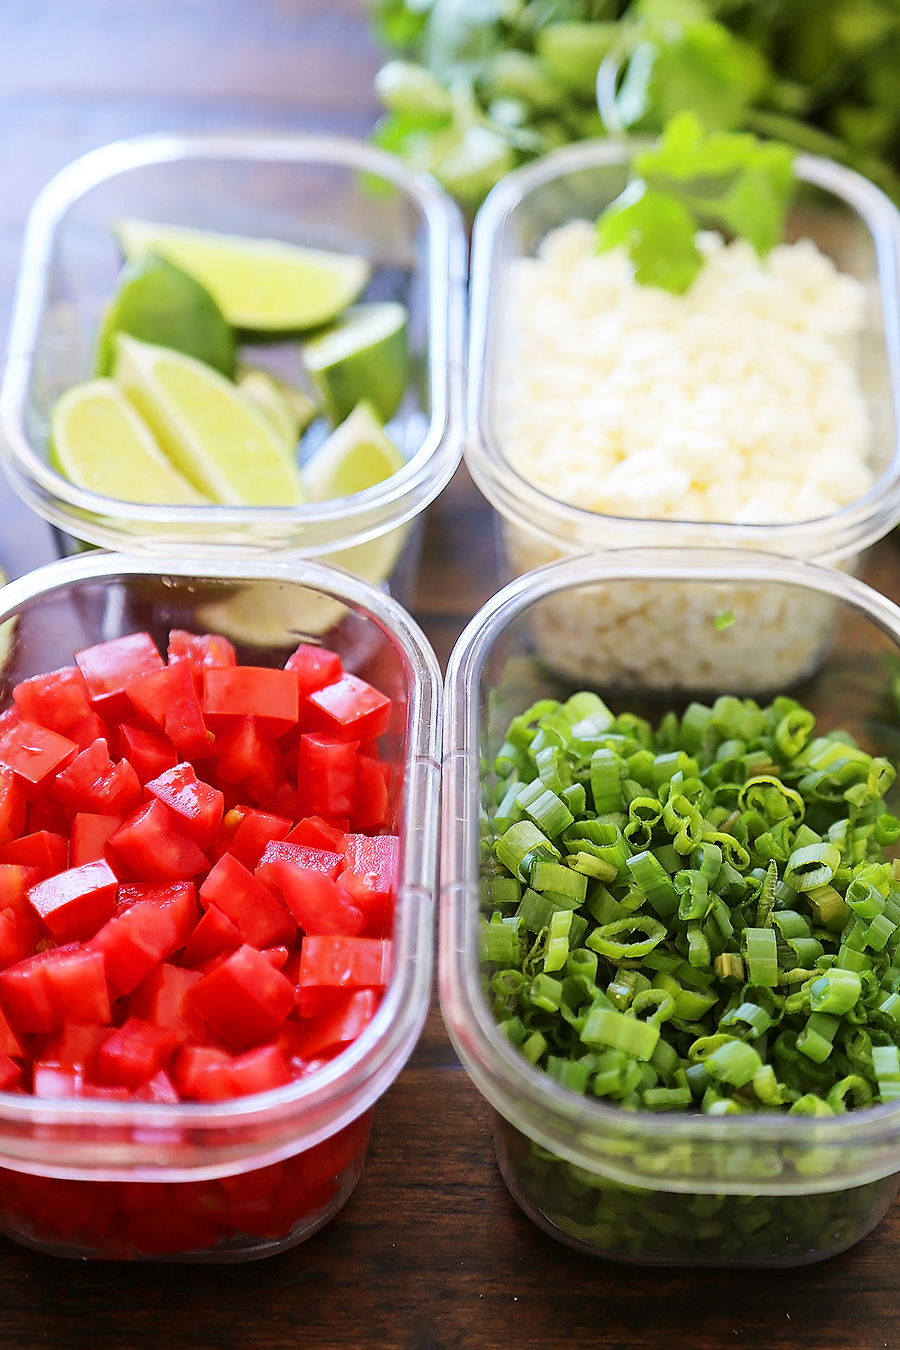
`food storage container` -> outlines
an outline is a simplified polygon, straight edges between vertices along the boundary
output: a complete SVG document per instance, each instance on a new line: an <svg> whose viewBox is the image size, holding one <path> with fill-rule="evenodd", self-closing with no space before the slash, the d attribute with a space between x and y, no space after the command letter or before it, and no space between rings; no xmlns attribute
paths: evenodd
<svg viewBox="0 0 900 1350"><path fill-rule="evenodd" d="M505 177L491 193L477 218L473 240L466 458L474 480L497 511L510 572L515 575L564 554L624 547L691 547L752 548L834 564L852 570L861 551L892 528L900 517L900 451L897 432L900 383L900 331L895 300L900 239L900 216L885 195L861 177L827 160L801 155L794 161L801 190L787 226L787 238L809 237L845 271L857 277L866 287L867 312L859 353L861 380L871 420L874 485L865 495L828 517L778 524L741 524L648 519L597 514L556 500L525 481L505 459L496 424L498 343L510 267L518 258L534 256L548 231L574 219L592 220L621 192L626 180L626 147L606 140L567 147ZM607 633L620 632L624 643L633 606L623 604L614 615L607 607L602 620ZM601 666L595 673L605 680L608 672Z"/></svg>
<svg viewBox="0 0 900 1350"><path fill-rule="evenodd" d="M568 697L574 686L550 671L536 647L535 620L601 583L612 591L640 582L654 585L665 598L687 586L698 594L698 610L711 590L713 608L730 587L753 586L762 610L827 601L835 607L835 635L815 678L790 691L814 711L819 730L844 727L870 751L898 758L900 714L890 688L900 654L900 608L841 571L794 560L702 550L621 550L599 557L562 560L514 580L483 607L461 637L448 664L445 697L439 978L444 1017L463 1064L493 1109L497 1157L505 1182L525 1213L550 1234L588 1253L646 1263L781 1266L817 1261L849 1247L880 1221L893 1197L900 1172L900 1102L815 1120L773 1112L730 1117L624 1110L566 1090L533 1066L499 1032L481 985L478 933L480 862L488 843L487 803L494 800L489 769L510 720L540 697ZM656 722L664 711L685 706L681 689L666 691L624 660L617 679L592 685L615 711L634 710ZM715 692L745 695L738 671L731 671ZM634 641L654 647L653 625L645 622ZM755 628L758 643L768 644L770 629L765 621Z"/></svg>
<svg viewBox="0 0 900 1350"><path fill-rule="evenodd" d="M309 135L234 135L210 136L157 135L114 143L89 153L63 169L41 192L28 219L0 406L6 470L18 494L57 528L78 539L131 552L175 554L187 548L254 551L291 548L309 557L341 552L338 561L378 582L412 530L401 530L421 512L451 476L461 453L461 408L466 250L458 210L431 178L410 172L397 158L353 140ZM373 275L363 299L400 301L408 307L411 360L408 387L392 430L408 462L388 480L351 497L298 507L152 506L110 500L74 486L51 469L47 456L48 420L53 403L66 388L90 376L98 325L122 262L110 225L122 216L361 254L370 262ZM289 377L296 374L296 350L285 343L269 352L269 364ZM342 551L361 544L364 551L345 557Z"/></svg>
<svg viewBox="0 0 900 1350"><path fill-rule="evenodd" d="M379 746L383 757L396 768L389 830L400 836L391 979L374 1018L348 1048L316 1071L284 1087L211 1105L139 1103L83 1099L48 1100L0 1092L0 1231L25 1245L60 1256L231 1262L258 1258L302 1241L326 1223L346 1201L361 1172L374 1105L400 1071L417 1039L427 1008L430 987L438 799L439 676L435 657L419 630L395 601L355 578L314 562L184 559L161 571L155 561L93 552L46 566L4 587L0 611L8 646L3 668L4 699L18 680L67 664L84 645L147 629L163 647L172 626L200 633L214 631L215 606L247 586L281 594L283 613L295 612L297 621L266 649L237 655L255 665L280 666L304 635L304 617L319 607L332 618L324 643L341 654L345 668L367 678L394 700L393 721Z"/></svg>

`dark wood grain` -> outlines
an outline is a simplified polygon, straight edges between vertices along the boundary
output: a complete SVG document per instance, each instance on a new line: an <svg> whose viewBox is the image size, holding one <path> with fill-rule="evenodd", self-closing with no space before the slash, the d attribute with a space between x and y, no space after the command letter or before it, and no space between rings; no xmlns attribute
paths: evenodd
<svg viewBox="0 0 900 1350"><path fill-rule="evenodd" d="M900 1217L896 1209L857 1249L822 1265L782 1273L651 1270L592 1261L550 1240L516 1209L495 1167L487 1106L455 1060L435 1003L411 1063L378 1106L368 1160L359 1185L343 1211L316 1238L284 1255L244 1267L84 1264L43 1257L0 1239L0 1349L181 1350L383 1347L387 1350L492 1350L503 1345L532 1350L589 1345L626 1350L665 1346L715 1350L734 1345L782 1350L897 1350L900 1341ZM50 174L77 154L116 137L171 128L312 127L364 134L375 115L370 80L378 60L354 0L5 0L0 5L0 328L7 320L23 222L31 199ZM500 582L491 513L462 469L429 513L415 612L444 664L460 630ZM16 574L54 556L48 531L3 487L0 491L0 563ZM900 600L900 548L890 539L872 552L867 577Z"/></svg>

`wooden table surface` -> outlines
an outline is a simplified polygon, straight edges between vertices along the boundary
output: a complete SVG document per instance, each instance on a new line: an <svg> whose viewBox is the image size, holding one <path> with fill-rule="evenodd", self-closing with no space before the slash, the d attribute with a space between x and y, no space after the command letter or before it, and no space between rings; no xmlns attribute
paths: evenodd
<svg viewBox="0 0 900 1350"><path fill-rule="evenodd" d="M900 1350L900 1212L895 1208L877 1231L849 1253L818 1266L784 1272L642 1270L587 1259L551 1241L517 1210L496 1171L485 1104L454 1057L434 1002L421 1043L377 1110L368 1161L357 1189L339 1216L311 1241L281 1256L245 1266L83 1264L42 1257L0 1239L0 1350L97 1347L109 1350L324 1347L395 1347L412 1350L514 1346L527 1350L587 1344L624 1350L648 1347L808 1347L812 1350ZM36 192L53 172L81 152L121 136L168 129L325 129L364 135L375 117L370 81L378 62L357 0L1 0L0 22L0 331L6 328L24 216ZM499 584L490 512L462 470L430 511L415 613L443 662L468 618ZM18 575L54 556L49 531L1 484L0 564ZM891 540L877 548L868 579L900 599L900 548Z"/></svg>

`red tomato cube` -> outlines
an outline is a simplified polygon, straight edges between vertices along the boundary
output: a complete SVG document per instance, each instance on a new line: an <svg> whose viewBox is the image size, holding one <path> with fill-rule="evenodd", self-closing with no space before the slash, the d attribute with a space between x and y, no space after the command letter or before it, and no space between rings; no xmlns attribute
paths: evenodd
<svg viewBox="0 0 900 1350"><path fill-rule="evenodd" d="M188 996L190 1003L213 1030L234 1049L240 1050L269 1035L285 1020L295 1004L295 992L289 981L277 971L252 947L244 945L202 978Z"/></svg>
<svg viewBox="0 0 900 1350"><path fill-rule="evenodd" d="M242 945L243 940L240 932L231 919L222 911L212 904L196 926L182 953L182 962L184 966L192 969L204 965L216 957L233 951Z"/></svg>
<svg viewBox="0 0 900 1350"><path fill-rule="evenodd" d="M338 680L342 673L341 657L336 653L324 648L305 643L301 643L285 664L285 670L291 671L296 676L299 693L303 697Z"/></svg>
<svg viewBox="0 0 900 1350"><path fill-rule="evenodd" d="M305 936L302 941L299 980L299 987L378 988L386 986L389 980L392 951L391 940L351 936Z"/></svg>
<svg viewBox="0 0 900 1350"><path fill-rule="evenodd" d="M294 725L298 718L298 690L296 677L290 672L266 668L242 666L230 669L218 668L205 668L204 673L203 709L213 727L222 724L222 720L253 715L259 718L262 726L272 734L279 735Z"/></svg>
<svg viewBox="0 0 900 1350"><path fill-rule="evenodd" d="M186 880L207 869L208 861L196 844L178 831L171 815L162 802L155 798L126 820L109 839L107 845L108 855L133 878L164 881Z"/></svg>
<svg viewBox="0 0 900 1350"><path fill-rule="evenodd" d="M15 704L24 720L37 723L64 736L85 748L94 740L106 735L105 726L92 707L85 678L76 666L68 666L58 670L33 677L19 683L13 691Z"/></svg>
<svg viewBox="0 0 900 1350"><path fill-rule="evenodd" d="M123 821L120 817L113 815L86 813L77 813L73 819L69 845L72 867L79 867L87 863L105 859L105 843Z"/></svg>
<svg viewBox="0 0 900 1350"><path fill-rule="evenodd" d="M20 721L0 739L0 762L29 784L37 786L74 759L79 750L77 744L53 731L26 721Z"/></svg>
<svg viewBox="0 0 900 1350"><path fill-rule="evenodd" d="M243 942L259 949L284 942L293 945L296 934L296 925L282 905L263 884L232 855L226 854L215 865L200 888L200 901L206 907L215 906L231 919L239 931Z"/></svg>
<svg viewBox="0 0 900 1350"><path fill-rule="evenodd" d="M93 704L100 707L124 692L134 679L163 668L163 661L155 643L148 633L142 632L127 635L93 646L75 654L76 663L85 680L89 696Z"/></svg>
<svg viewBox="0 0 900 1350"><path fill-rule="evenodd" d="M343 995L340 1000L308 1021L302 1023L296 1045L297 1054L303 1058L311 1058L327 1053L334 1053L344 1048L356 1039L377 1011L381 993L371 988L353 990Z"/></svg>
<svg viewBox="0 0 900 1350"><path fill-rule="evenodd" d="M282 816L249 808L240 818L233 836L230 852L247 868L256 868L269 842L283 840L291 830L291 821Z"/></svg>
<svg viewBox="0 0 900 1350"><path fill-rule="evenodd" d="M164 962L156 966L132 994L128 1006L131 1015L174 1032L180 1042L203 1040L204 1028L199 1016L187 1003L187 995L202 977L201 973Z"/></svg>
<svg viewBox="0 0 900 1350"><path fill-rule="evenodd" d="M88 950L102 953L106 978L111 988L118 994L127 994L134 990L158 963L165 960L177 950L179 943L179 932L172 912L152 901L141 901L131 906L107 922L87 944Z"/></svg>
<svg viewBox="0 0 900 1350"><path fill-rule="evenodd" d="M177 764L179 756L172 742L161 731L152 731L127 724L121 724L118 729L119 737L119 754L130 762L142 786Z"/></svg>
<svg viewBox="0 0 900 1350"><path fill-rule="evenodd" d="M42 877L47 877L66 868L68 860L69 844L64 836L45 830L40 830L0 846L0 864L14 864L37 869Z"/></svg>
<svg viewBox="0 0 900 1350"><path fill-rule="evenodd" d="M11 769L0 763L0 844L4 844L18 838L21 834L25 826L27 804L22 784Z"/></svg>
<svg viewBox="0 0 900 1350"><path fill-rule="evenodd" d="M161 1069L167 1065L177 1047L177 1037L173 1032L130 1016L121 1027L116 1030L104 1041L99 1053L98 1074L100 1083L107 1086L123 1086L133 1089L147 1082Z"/></svg>
<svg viewBox="0 0 900 1350"><path fill-rule="evenodd" d="M59 873L40 882L28 891L29 900L51 934L60 943L84 940L92 936L115 913L115 901L118 879L107 863L101 860Z"/></svg>
<svg viewBox="0 0 900 1350"><path fill-rule="evenodd" d="M308 704L316 712L318 728L345 739L358 742L370 740L383 734L389 727L391 715L391 700L367 682L350 673L344 673L336 682L313 692L308 697Z"/></svg>
<svg viewBox="0 0 900 1350"><path fill-rule="evenodd" d="M0 972L0 992L14 1028L26 1032L52 1032L68 1021L83 1023L109 1023L110 1007L102 953L87 950L77 944L68 944L38 954Z"/></svg>
<svg viewBox="0 0 900 1350"><path fill-rule="evenodd" d="M222 792L199 780L192 764L180 763L146 784L145 792L161 801L171 813L180 832L194 841L204 853L214 840L220 827L224 808L224 797Z"/></svg>
<svg viewBox="0 0 900 1350"><path fill-rule="evenodd" d="M305 934L338 934L355 935L361 933L366 923L365 917L338 883L321 871L297 866L292 860L276 857L271 864L271 872L291 914Z"/></svg>
<svg viewBox="0 0 900 1350"><path fill-rule="evenodd" d="M213 748L193 682L189 662L179 662L163 669L135 680L127 687L128 698L140 714L154 724L174 745L184 759L202 757L212 754Z"/></svg>
<svg viewBox="0 0 900 1350"><path fill-rule="evenodd" d="M304 733L300 739L298 762L298 790L304 814L321 816L329 820L338 817L348 818L354 813L356 802L356 764L358 744L327 733Z"/></svg>

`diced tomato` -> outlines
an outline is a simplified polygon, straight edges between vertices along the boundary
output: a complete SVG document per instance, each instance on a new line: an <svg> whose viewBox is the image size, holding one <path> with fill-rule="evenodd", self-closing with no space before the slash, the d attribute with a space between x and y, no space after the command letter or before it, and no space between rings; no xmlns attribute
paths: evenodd
<svg viewBox="0 0 900 1350"><path fill-rule="evenodd" d="M291 830L291 821L285 817L253 809L243 813L237 826L230 851L246 868L256 868L269 842L283 840Z"/></svg>
<svg viewBox="0 0 900 1350"><path fill-rule="evenodd" d="M141 879L166 881L187 880L208 868L208 861L195 843L178 831L168 810L158 799L154 798L125 821L109 839L107 845L108 855L126 870L128 876Z"/></svg>
<svg viewBox="0 0 900 1350"><path fill-rule="evenodd" d="M40 882L29 890L27 897L48 930L59 944L84 940L92 936L115 913L115 901L118 879L107 863L101 860L59 873Z"/></svg>
<svg viewBox="0 0 900 1350"><path fill-rule="evenodd" d="M342 665L340 657L337 653L324 648L305 643L301 643L285 664L285 669L295 674L300 695L304 697L319 689L336 682L342 674Z"/></svg>
<svg viewBox="0 0 900 1350"><path fill-rule="evenodd" d="M88 950L102 953L107 982L117 994L127 994L134 990L158 963L165 960L178 949L179 933L173 912L146 899L134 904L109 920L87 943Z"/></svg>
<svg viewBox="0 0 900 1350"><path fill-rule="evenodd" d="M109 1023L110 1007L102 953L86 950L77 944L69 944L34 955L0 972L0 993L14 1028L23 1032L50 1032L60 1027L67 1021L86 1023Z"/></svg>
<svg viewBox="0 0 900 1350"><path fill-rule="evenodd" d="M383 936L389 931L394 899L399 858L399 838L389 835L373 837L357 834L347 834L345 845L346 865L339 877L339 881L354 902L366 915L366 931L373 936Z"/></svg>
<svg viewBox="0 0 900 1350"><path fill-rule="evenodd" d="M326 733L304 733L300 739L298 766L298 789L304 814L321 816L329 820L335 817L351 817L356 807L356 775L357 743Z"/></svg>
<svg viewBox="0 0 900 1350"><path fill-rule="evenodd" d="M390 699L364 680L350 673L345 673L335 682L308 695L308 703L317 716L317 728L338 736L345 740L359 742L373 739L383 734L390 724L392 703Z"/></svg>
<svg viewBox="0 0 900 1350"><path fill-rule="evenodd" d="M155 1102L167 1104L176 1104L181 1100L180 1096L166 1070L160 1069L144 1084L137 1088L133 1094L134 1100Z"/></svg>
<svg viewBox="0 0 900 1350"><path fill-rule="evenodd" d="M105 859L105 846L108 839L122 823L121 818L114 815L83 813L77 813L73 819L69 846L72 866L79 867L87 863Z"/></svg>
<svg viewBox="0 0 900 1350"><path fill-rule="evenodd" d="M187 661L190 665L198 699L202 698L203 686L203 670L207 667L228 667L237 665L236 652L231 642L222 636L209 634L197 635L181 630L171 630L169 637L168 658L170 665L182 660Z"/></svg>
<svg viewBox="0 0 900 1350"><path fill-rule="evenodd" d="M210 1048L191 1046L181 1051L176 1066L176 1081L183 1094L200 1101L218 1101L273 1089L291 1082L290 1070L281 1052L275 1045L267 1044L234 1056Z"/></svg>
<svg viewBox="0 0 900 1350"><path fill-rule="evenodd" d="M345 861L342 855L330 850L307 847L303 845L274 840L268 844L256 869L256 876L273 891L279 889L273 865L279 859L285 860L300 868L317 870L334 879L342 869Z"/></svg>
<svg viewBox="0 0 900 1350"><path fill-rule="evenodd" d="M172 742L160 731L123 724L118 727L120 755L129 760L142 786L177 764L179 756Z"/></svg>
<svg viewBox="0 0 900 1350"><path fill-rule="evenodd" d="M317 816L309 816L299 821L285 838L285 842L296 844L316 849L342 853L344 849L345 834Z"/></svg>
<svg viewBox="0 0 900 1350"><path fill-rule="evenodd" d="M76 1086L78 1075L74 1069L66 1069L54 1064L47 1064L40 1061L34 1061L32 1073L32 1095L40 1099L58 1099L73 1098L77 1095Z"/></svg>
<svg viewBox="0 0 900 1350"><path fill-rule="evenodd" d="M226 853L209 873L200 890L200 901L206 907L215 906L228 916L239 930L243 942L259 949L285 942L293 945L296 932L296 925L284 908L268 889L232 855Z"/></svg>
<svg viewBox="0 0 900 1350"><path fill-rule="evenodd" d="M192 764L183 763L175 766L147 784L145 791L162 802L171 813L180 832L194 841L203 852L213 843L221 824L224 806L224 797L220 791L199 780Z"/></svg>
<svg viewBox="0 0 900 1350"><path fill-rule="evenodd" d="M356 761L356 805L351 824L354 832L376 832L388 824L390 803L388 789L390 766L374 759L359 754Z"/></svg>
<svg viewBox="0 0 900 1350"><path fill-rule="evenodd" d="M0 1009L0 1054L13 1057L21 1058L25 1056L25 1048L20 1038L11 1025L1 1006Z"/></svg>
<svg viewBox="0 0 900 1350"><path fill-rule="evenodd" d="M247 799L257 802L274 792L283 779L284 769L283 757L272 736L263 730L260 718L249 716L232 720L217 731L216 740L217 765L219 777L226 783L241 784L241 793Z"/></svg>
<svg viewBox="0 0 900 1350"><path fill-rule="evenodd" d="M226 810L218 833L207 854L211 862L217 861L224 853L233 851L233 847L236 834L244 815L250 808L242 805Z"/></svg>
<svg viewBox="0 0 900 1350"><path fill-rule="evenodd" d="M362 911L352 904L349 896L337 882L318 869L297 866L292 860L276 857L271 860L271 872L289 911L305 934L343 934L352 936L361 933L367 921Z"/></svg>
<svg viewBox="0 0 900 1350"><path fill-rule="evenodd" d="M7 1055L0 1053L0 1091L13 1091L21 1085L21 1068Z"/></svg>
<svg viewBox="0 0 900 1350"><path fill-rule="evenodd" d="M14 864L37 869L42 877L47 877L66 868L68 859L69 843L64 836L43 829L0 846L0 864Z"/></svg>
<svg viewBox="0 0 900 1350"><path fill-rule="evenodd" d="M390 940L351 936L306 936L302 939L299 983L300 987L380 988L386 986L389 981L392 945Z"/></svg>
<svg viewBox="0 0 900 1350"><path fill-rule="evenodd" d="M128 698L139 713L153 723L174 745L184 760L213 754L213 746L194 687L189 663L182 661L135 680L128 687Z"/></svg>
<svg viewBox="0 0 900 1350"><path fill-rule="evenodd" d="M132 994L128 1004L130 1014L142 1020L173 1031L181 1042L203 1040L203 1025L199 1016L186 1002L188 993L202 977L198 971L186 969L165 962L156 966Z"/></svg>
<svg viewBox="0 0 900 1350"><path fill-rule="evenodd" d="M24 959L33 952L40 929L40 920L28 897L28 891L42 879L40 869L14 864L0 864L0 967L6 967ZM4 1047L0 1037L0 1051Z"/></svg>
<svg viewBox="0 0 900 1350"><path fill-rule="evenodd" d="M181 947L188 940L198 921L198 907L196 891L193 881L167 883L121 883L117 895L116 910L117 916L138 903L148 901L166 910L174 922L178 940L176 946Z"/></svg>
<svg viewBox="0 0 900 1350"><path fill-rule="evenodd" d="M243 940L240 931L228 916L215 906L210 906L196 926L183 951L182 960L184 967L195 968L202 965L216 957L234 951L241 945Z"/></svg>
<svg viewBox="0 0 900 1350"><path fill-rule="evenodd" d="M111 703L126 690L134 680L163 667L163 661L155 643L147 632L130 634L93 646L75 654L75 660L85 680L90 700L101 713Z"/></svg>
<svg viewBox="0 0 900 1350"><path fill-rule="evenodd" d="M35 723L20 721L0 739L0 763L9 768L29 785L38 786L74 759L80 750L76 743Z"/></svg>
<svg viewBox="0 0 900 1350"><path fill-rule="evenodd" d="M43 830L64 835L70 830L71 817L60 803L48 794L42 792L32 801L28 809L28 828L31 833Z"/></svg>
<svg viewBox="0 0 900 1350"><path fill-rule="evenodd" d="M94 740L106 734L104 725L91 705L86 682L80 670L75 666L67 666L55 671L33 677L19 683L13 691L13 697L23 719L37 723L64 736L85 748Z"/></svg>
<svg viewBox="0 0 900 1350"><path fill-rule="evenodd" d="M290 982L270 965L260 953L245 944L204 977L188 994L189 1001L209 1025L234 1049L240 1050L269 1035L283 1022L295 1004L295 992Z"/></svg>
<svg viewBox="0 0 900 1350"><path fill-rule="evenodd" d="M277 970L283 970L284 967L290 954L289 949L285 946L274 946L262 950L261 953L267 960L272 967Z"/></svg>
<svg viewBox="0 0 900 1350"><path fill-rule="evenodd" d="M43 1046L36 1047L36 1057L48 1065L56 1065L62 1069L74 1071L83 1079L96 1079L100 1047L110 1034L111 1028L103 1025L66 1022L62 1029L44 1040Z"/></svg>
<svg viewBox="0 0 900 1350"><path fill-rule="evenodd" d="M83 751L47 784L47 790L73 813L80 811L125 816L139 805L141 800L141 788L137 776L129 763L123 760L114 765L109 755L106 739L100 738Z"/></svg>
<svg viewBox="0 0 900 1350"><path fill-rule="evenodd" d="M356 1039L375 1014L380 1001L380 992L369 987L345 993L330 1007L320 1012L307 1022L301 1023L297 1046L299 1057L308 1058L342 1049Z"/></svg>
<svg viewBox="0 0 900 1350"><path fill-rule="evenodd" d="M113 1032L104 1042L99 1053L98 1076L101 1084L109 1086L125 1086L133 1089L148 1082L159 1070L165 1068L177 1046L177 1036L170 1030L156 1026L130 1016L121 1027Z"/></svg>
<svg viewBox="0 0 900 1350"><path fill-rule="evenodd" d="M27 804L22 784L11 769L0 763L0 844L4 844L20 836L25 826Z"/></svg>
<svg viewBox="0 0 900 1350"><path fill-rule="evenodd" d="M296 676L288 671L257 667L242 666L229 669L206 668L204 674L203 709L213 727L222 726L222 720L255 715L267 731L277 736L294 725L298 717L298 690Z"/></svg>

